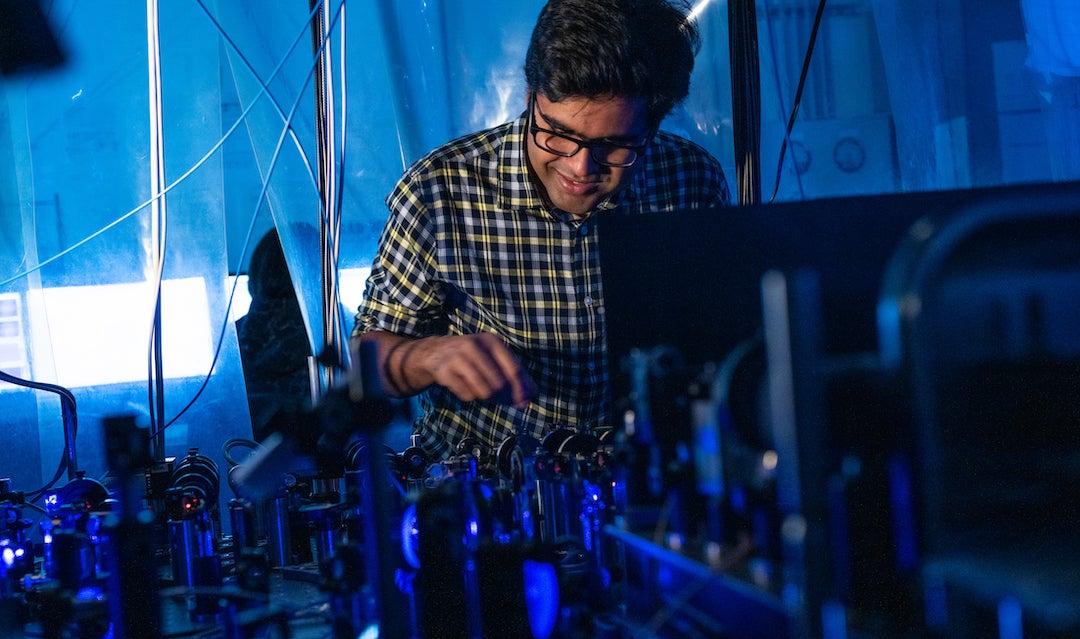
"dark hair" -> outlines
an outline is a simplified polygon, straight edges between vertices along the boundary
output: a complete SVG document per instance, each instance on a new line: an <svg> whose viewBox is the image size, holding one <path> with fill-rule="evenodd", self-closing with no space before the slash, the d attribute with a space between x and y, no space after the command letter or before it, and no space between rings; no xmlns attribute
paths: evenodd
<svg viewBox="0 0 1080 639"><path fill-rule="evenodd" d="M529 90L544 95L553 102L572 97L596 98L605 96L645 98L650 124L657 125L688 93L691 73L700 42L696 24L689 17L689 6L681 0L678 7L669 0L550 0L541 11L526 54L525 73Z"/></svg>
<svg viewBox="0 0 1080 639"><path fill-rule="evenodd" d="M252 297L260 297L282 299L294 297L295 293L280 239L276 228L272 228L261 239L252 253L248 271L248 289Z"/></svg>

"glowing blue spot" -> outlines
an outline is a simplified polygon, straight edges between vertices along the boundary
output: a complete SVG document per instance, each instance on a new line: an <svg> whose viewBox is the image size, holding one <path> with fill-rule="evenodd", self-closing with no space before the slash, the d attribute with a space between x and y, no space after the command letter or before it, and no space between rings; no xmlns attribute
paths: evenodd
<svg viewBox="0 0 1080 639"><path fill-rule="evenodd" d="M558 579L554 565L547 563L530 560L524 560L523 567L526 605L530 627L534 639L548 639L554 631L559 615L559 598Z"/></svg>
<svg viewBox="0 0 1080 639"><path fill-rule="evenodd" d="M76 594L76 599L80 601L103 601L105 598L104 594L101 588L97 587L83 587Z"/></svg>
<svg viewBox="0 0 1080 639"><path fill-rule="evenodd" d="M401 542L403 555L407 562L413 569L420 569L419 548L419 534L416 508L415 504L410 504L405 510L402 520L401 529Z"/></svg>
<svg viewBox="0 0 1080 639"><path fill-rule="evenodd" d="M10 567L14 564L15 558L15 554L14 550L9 547L5 547L2 552L2 560L6 566Z"/></svg>

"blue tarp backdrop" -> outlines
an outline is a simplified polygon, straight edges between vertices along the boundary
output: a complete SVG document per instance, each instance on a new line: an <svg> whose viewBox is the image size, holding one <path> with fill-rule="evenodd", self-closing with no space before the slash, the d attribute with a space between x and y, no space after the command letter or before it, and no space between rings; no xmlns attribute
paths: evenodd
<svg viewBox="0 0 1080 639"><path fill-rule="evenodd" d="M98 424L103 416L132 412L163 435L167 454L181 456L194 446L213 456L228 438L252 436L233 321L233 275L245 273L252 247L269 228L278 227L315 352L347 332L386 212L382 201L406 166L443 141L514 118L526 107L522 63L540 0L488 3L475 0L357 0L236 2L231 0L118 0L106 3L52 0L41 5L65 59L61 65L0 76L0 368L18 376L71 388L79 403L78 463L92 477L104 473ZM762 76L762 186L767 198L779 171L778 201L1063 179L1043 125L1043 102L1072 88L1076 67L1030 70L1024 18L1050 17L1059 42L1080 42L1072 3L1031 3L1025 14L1018 0L953 0L938 3L853 0L828 3L783 165L779 156L817 6L816 0L760 0L757 5ZM688 101L664 124L712 150L735 180L726 1L699 0L695 11L704 35ZM51 479L64 446L59 403L53 396L0 383L0 420L7 444L0 449L0 475L12 477L15 489L31 491ZM326 254L341 277L338 303L326 303ZM1077 123L1075 111L1056 122Z"/></svg>

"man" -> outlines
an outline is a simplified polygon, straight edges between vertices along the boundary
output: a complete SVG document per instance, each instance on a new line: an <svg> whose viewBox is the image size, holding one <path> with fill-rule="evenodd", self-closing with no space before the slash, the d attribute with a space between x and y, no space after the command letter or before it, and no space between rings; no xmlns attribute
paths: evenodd
<svg viewBox="0 0 1080 639"><path fill-rule="evenodd" d="M361 343L373 344L384 390L400 397L420 393L420 414L415 425L427 454L444 459L467 437L492 448L511 435L541 437L552 427L594 428L607 424L607 372L598 240L592 216L719 206L729 203L728 187L719 163L696 144L658 130L660 122L687 93L698 41L696 25L667 0L550 0L539 15L526 57L527 108L518 120L455 140L433 151L409 169L386 200L390 212L356 320L352 343L354 363Z"/></svg>

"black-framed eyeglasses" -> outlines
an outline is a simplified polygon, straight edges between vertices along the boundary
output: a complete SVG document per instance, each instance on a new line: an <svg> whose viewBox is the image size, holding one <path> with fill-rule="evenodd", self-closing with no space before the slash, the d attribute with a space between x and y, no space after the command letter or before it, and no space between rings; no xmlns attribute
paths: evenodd
<svg viewBox="0 0 1080 639"><path fill-rule="evenodd" d="M587 148L593 161L602 166L620 168L631 167L644 152L653 133L649 133L641 145L623 144L603 139L592 141L566 135L536 125L536 112L543 116L534 93L530 98L529 111L529 130L535 143L544 151L563 157L571 157L583 148Z"/></svg>

